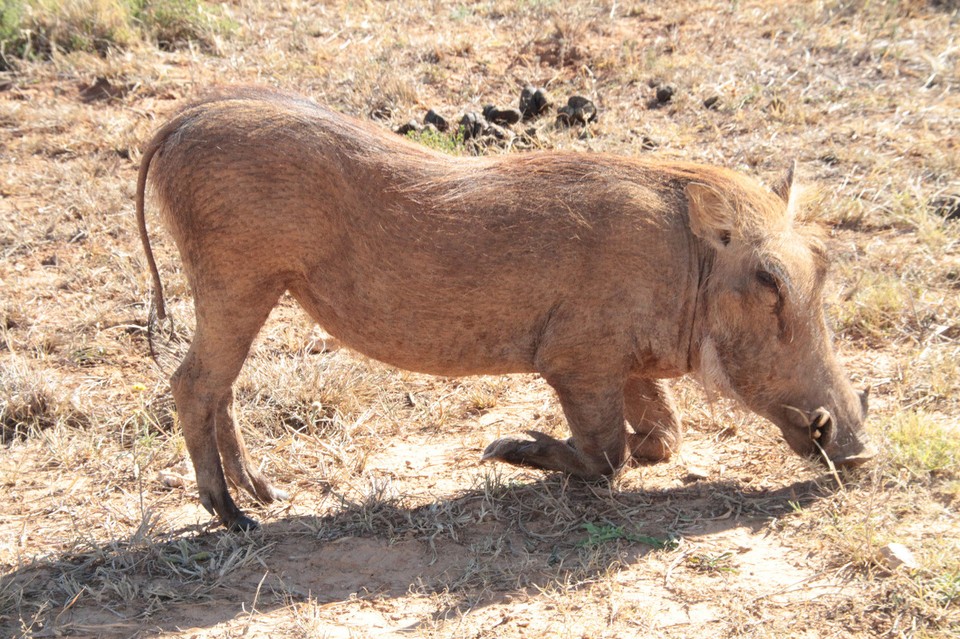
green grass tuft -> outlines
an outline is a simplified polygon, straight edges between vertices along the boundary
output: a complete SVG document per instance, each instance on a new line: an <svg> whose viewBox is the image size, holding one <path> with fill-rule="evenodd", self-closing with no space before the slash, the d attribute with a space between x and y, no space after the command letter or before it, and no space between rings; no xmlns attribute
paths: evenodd
<svg viewBox="0 0 960 639"><path fill-rule="evenodd" d="M126 48L136 40L136 29L131 23L130 7L122 0L68 0L61 2L54 0L0 0L0 50L3 54L0 60L0 68L9 69L14 58L33 59L48 59L55 52L85 51L103 54L114 48Z"/></svg>
<svg viewBox="0 0 960 639"><path fill-rule="evenodd" d="M673 538L662 538L629 532L622 526L618 526L607 523L598 525L591 522L586 522L581 526L589 536L579 544L590 547L621 540L636 543L642 543L657 549L675 549L679 543Z"/></svg>
<svg viewBox="0 0 960 639"><path fill-rule="evenodd" d="M445 153L453 155L463 155L465 149L463 135L459 130L455 133L451 134L444 133L433 129L427 129L417 132L411 132L407 134L408 138L432 149Z"/></svg>
<svg viewBox="0 0 960 639"><path fill-rule="evenodd" d="M909 291L902 281L885 274L869 272L862 275L845 301L834 310L838 331L852 338L861 338L876 340L885 339L890 333L902 328L905 313L910 309Z"/></svg>
<svg viewBox="0 0 960 639"><path fill-rule="evenodd" d="M213 10L201 0L135 0L136 6L135 17L142 25L144 32L161 50L172 50L184 47L194 42L207 50L215 50L216 36L234 31L237 26L217 11Z"/></svg>
<svg viewBox="0 0 960 639"><path fill-rule="evenodd" d="M914 475L920 477L931 475L952 479L960 478L960 433L956 428L945 425L923 412L903 412L892 417L887 433L894 452L894 462Z"/></svg>
<svg viewBox="0 0 960 639"><path fill-rule="evenodd" d="M221 11L211 9L201 0L0 0L0 69L11 69L16 59L48 59L56 52L65 53L80 51L105 55L112 50L127 50L146 40L154 42L163 50L173 50L195 43L207 50L214 50L217 36L231 31L234 25L223 17Z"/></svg>

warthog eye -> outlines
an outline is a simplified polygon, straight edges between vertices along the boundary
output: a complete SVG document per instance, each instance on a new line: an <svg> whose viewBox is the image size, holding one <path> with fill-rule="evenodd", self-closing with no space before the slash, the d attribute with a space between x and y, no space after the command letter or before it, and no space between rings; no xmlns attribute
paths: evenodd
<svg viewBox="0 0 960 639"><path fill-rule="evenodd" d="M779 337L782 341L788 341L790 338L790 333L783 312L785 301L784 288L781 279L772 273L765 270L761 269L756 272L756 279L761 285L775 293L777 297L777 301L774 307L773 311L777 318Z"/></svg>
<svg viewBox="0 0 960 639"><path fill-rule="evenodd" d="M779 294L780 284L776 277L768 271L762 270L758 270L756 273L756 277L759 283L766 287L770 288Z"/></svg>

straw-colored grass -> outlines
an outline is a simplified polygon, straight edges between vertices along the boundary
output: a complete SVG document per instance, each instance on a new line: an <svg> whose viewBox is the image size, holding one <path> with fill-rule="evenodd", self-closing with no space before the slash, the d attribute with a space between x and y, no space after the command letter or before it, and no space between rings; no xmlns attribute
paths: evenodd
<svg viewBox="0 0 960 639"><path fill-rule="evenodd" d="M931 202L959 191L957 10L949 1L901 1L596 3L511 0L472 3L138 0L0 0L4 71L0 71L0 450L0 636L335 637L358 636L485 637L745 636L953 637L960 633L960 484L956 425L960 416L960 221L947 221ZM451 153L519 153L540 148L644 155L723 164L772 182L794 157L811 194L804 214L825 227L833 263L826 306L842 358L857 386L872 386L869 429L881 452L871 465L834 477L787 451L776 428L725 400L707 400L693 379L675 385L688 432L682 453L669 463L629 470L609 483L583 484L559 476L477 463L484 446L498 436L534 429L565 437L563 414L545 383L533 375L452 380L396 371L344 349L324 351L319 333L289 299L283 301L262 332L236 386L236 412L253 457L292 499L265 508L233 492L263 528L247 535L227 534L201 507L166 380L189 342L192 319L190 293L152 205L147 217L176 325L160 336L159 366L150 361L146 332L150 289L132 213L140 145L178 106L215 83L262 83L286 87L391 130L434 109L452 123L487 104L515 107L523 85L544 86L557 105L577 93L595 101L601 118L587 127L562 127L549 115L513 128L526 143L470 148L453 134L416 134L418 142ZM894 542L913 551L912 565L894 566L886 550ZM669 104L654 104L657 85L677 88Z"/></svg>

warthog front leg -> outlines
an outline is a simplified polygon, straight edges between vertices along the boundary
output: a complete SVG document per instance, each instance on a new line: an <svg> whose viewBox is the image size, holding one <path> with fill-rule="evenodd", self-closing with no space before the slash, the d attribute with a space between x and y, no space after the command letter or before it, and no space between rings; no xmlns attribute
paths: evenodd
<svg viewBox="0 0 960 639"><path fill-rule="evenodd" d="M495 441L488 446L483 455L484 460L497 459L511 464L564 472L584 479L591 480L616 473L624 463L626 456L626 436L621 385L616 382L597 390L595 383L579 384L566 382L552 383L559 397L573 436L564 442L542 433L527 431L533 440L506 438Z"/></svg>
<svg viewBox="0 0 960 639"><path fill-rule="evenodd" d="M668 383L664 380L649 379L633 377L627 380L624 390L624 405L626 418L634 432L627 435L629 449L634 460L647 463L665 461L678 451L682 441L682 434L680 418Z"/></svg>

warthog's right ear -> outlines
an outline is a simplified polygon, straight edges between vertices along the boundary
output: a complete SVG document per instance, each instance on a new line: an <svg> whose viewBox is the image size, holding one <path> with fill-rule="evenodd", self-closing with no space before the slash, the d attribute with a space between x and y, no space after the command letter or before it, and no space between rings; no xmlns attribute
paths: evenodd
<svg viewBox="0 0 960 639"><path fill-rule="evenodd" d="M796 159L791 160L785 173L772 187L773 192L782 199L785 204L790 204L793 188L794 179L796 171Z"/></svg>
<svg viewBox="0 0 960 639"><path fill-rule="evenodd" d="M796 171L796 160L792 160L789 165L785 173L772 187L773 192L786 204L786 215L788 220L795 219L801 197L802 189L794 184L794 178Z"/></svg>
<svg viewBox="0 0 960 639"><path fill-rule="evenodd" d="M724 195L714 188L703 183L691 182L684 188L688 201L688 214L691 231L697 236L707 242L717 250L721 250L730 243L735 215L735 209L733 205Z"/></svg>

